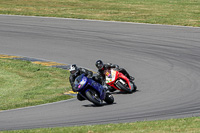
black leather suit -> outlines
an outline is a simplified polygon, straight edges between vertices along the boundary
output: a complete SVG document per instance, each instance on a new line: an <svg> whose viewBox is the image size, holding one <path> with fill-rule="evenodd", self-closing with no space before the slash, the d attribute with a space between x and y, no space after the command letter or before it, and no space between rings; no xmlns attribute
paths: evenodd
<svg viewBox="0 0 200 133"><path fill-rule="evenodd" d="M101 80L101 82L105 81L105 76L104 72L106 69L113 68L117 69L118 71L122 73L129 79L130 79L130 76L127 71L123 68L119 68L119 66L111 63L106 63L108 64L104 64L102 69L100 70L98 70L98 74L99 78L98 76L99 80Z"/></svg>

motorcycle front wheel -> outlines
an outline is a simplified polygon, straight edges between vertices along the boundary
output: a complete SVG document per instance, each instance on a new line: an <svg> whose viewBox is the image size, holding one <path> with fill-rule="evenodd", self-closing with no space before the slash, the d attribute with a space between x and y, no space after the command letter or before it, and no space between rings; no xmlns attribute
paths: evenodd
<svg viewBox="0 0 200 133"><path fill-rule="evenodd" d="M89 101L90 101L96 105L99 106L101 106L103 102L102 101L99 96L95 90L90 90L86 92L86 95Z"/></svg>
<svg viewBox="0 0 200 133"><path fill-rule="evenodd" d="M116 86L123 91L130 93L134 92L128 87L127 87L120 82L116 82ZM127 84L127 86L128 86L128 85Z"/></svg>

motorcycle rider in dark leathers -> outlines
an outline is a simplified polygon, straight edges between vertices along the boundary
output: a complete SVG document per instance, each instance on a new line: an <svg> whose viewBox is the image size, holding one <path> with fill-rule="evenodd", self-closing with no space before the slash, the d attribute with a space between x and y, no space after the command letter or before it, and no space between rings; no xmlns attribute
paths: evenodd
<svg viewBox="0 0 200 133"><path fill-rule="evenodd" d="M72 64L74 65L71 65L69 69L70 73L70 75L69 80L72 87L72 89L75 93L76 92L75 87L74 89L75 85L74 82L76 78L77 77L82 74L86 74L84 75L88 77L88 78L92 78L93 74L93 72L88 70L84 68L79 68L75 65L77 64ZM84 100L85 100L78 92L77 97L77 99L81 101Z"/></svg>
<svg viewBox="0 0 200 133"><path fill-rule="evenodd" d="M91 78L97 82L99 82L102 86L103 84L103 87L107 90L108 90L107 85L105 85L104 81L100 78L102 77L97 76L93 76L93 72L88 70L84 68L79 68L75 65L77 64L72 64L74 65L71 65L69 69L70 73L70 75L69 80L72 87L72 89L75 93L76 92L75 87L74 89L75 86L74 82L76 78L77 77L82 74L83 74L89 78ZM77 97L77 99L81 101L84 100L85 100L78 92Z"/></svg>
<svg viewBox="0 0 200 133"><path fill-rule="evenodd" d="M130 82L134 83L133 82L135 78L129 75L127 71L123 68L119 68L119 66L115 64L110 63L104 64L101 60L97 60L95 64L98 69L98 76L101 77L103 77L98 79L105 80L105 76L104 71L110 68L114 68L125 75L130 81Z"/></svg>

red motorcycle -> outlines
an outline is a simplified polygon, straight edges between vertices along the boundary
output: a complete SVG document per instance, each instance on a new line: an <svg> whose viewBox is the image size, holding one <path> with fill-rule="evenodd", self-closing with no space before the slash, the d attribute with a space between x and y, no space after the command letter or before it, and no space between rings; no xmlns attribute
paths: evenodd
<svg viewBox="0 0 200 133"><path fill-rule="evenodd" d="M104 71L106 83L110 86L111 86L111 87L110 91L112 92L116 90L119 90L125 92L131 93L135 91L136 91L137 88L134 82L130 82L128 78L125 75L118 71L112 68L109 69Z"/></svg>

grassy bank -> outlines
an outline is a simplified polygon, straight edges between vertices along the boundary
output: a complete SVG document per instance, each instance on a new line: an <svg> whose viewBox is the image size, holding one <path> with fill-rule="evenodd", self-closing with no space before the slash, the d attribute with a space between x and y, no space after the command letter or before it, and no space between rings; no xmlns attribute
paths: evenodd
<svg viewBox="0 0 200 133"><path fill-rule="evenodd" d="M71 89L69 82L67 77L69 77L69 73L65 70L60 69L56 68L52 68L34 64L30 63L32 62L25 61L6 59L0 59L0 110L4 110L23 107L58 101L68 99L72 97L62 94L66 91Z"/></svg>
<svg viewBox="0 0 200 133"><path fill-rule="evenodd" d="M26 15L33 16L47 16L54 17L75 18L86 19L105 20L133 22L145 23L160 24L176 25L191 26L196 26L200 27L200 0L0 0L0 14Z"/></svg>
<svg viewBox="0 0 200 133"><path fill-rule="evenodd" d="M9 131L5 131L1 133L34 133L38 132L39 133L72 133L199 133L200 131L200 117L195 117L197 118L189 118L179 119L167 120L153 121L137 122L133 123L113 124L104 125L84 126L75 127L55 128L37 129L27 130Z"/></svg>

